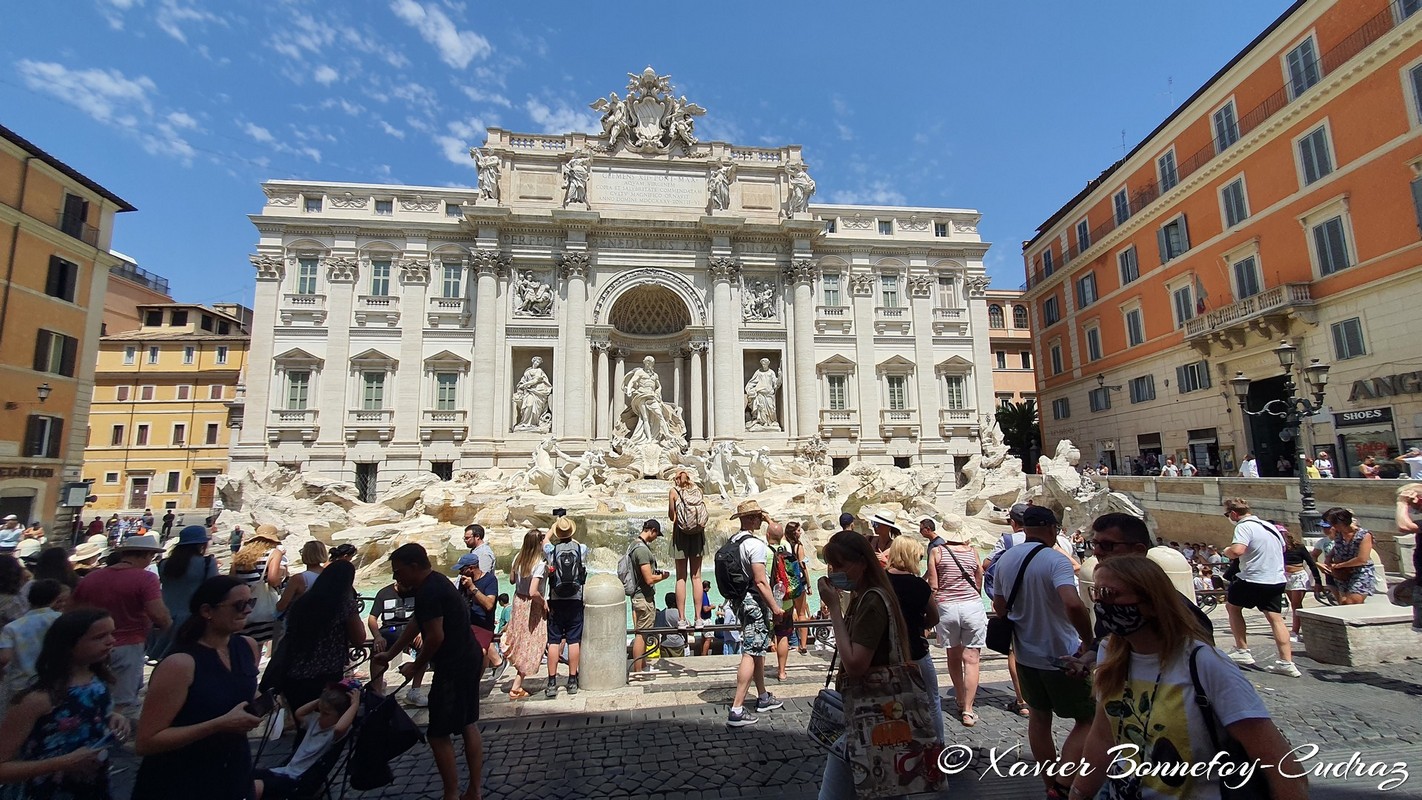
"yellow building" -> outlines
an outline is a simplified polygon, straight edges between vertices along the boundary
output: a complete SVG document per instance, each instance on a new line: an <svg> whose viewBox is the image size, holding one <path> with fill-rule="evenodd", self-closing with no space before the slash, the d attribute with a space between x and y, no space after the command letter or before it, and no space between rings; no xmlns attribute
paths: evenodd
<svg viewBox="0 0 1422 800"><path fill-rule="evenodd" d="M85 453L85 476L97 498L86 513L105 516L110 510L177 509L206 510L213 505L217 476L226 470L231 430L241 425L241 400L237 394L247 359L251 311L237 304L204 305L169 303L138 306L140 328L102 337L98 354L88 448Z"/></svg>
<svg viewBox="0 0 1422 800"><path fill-rule="evenodd" d="M85 490L80 482L93 381L93 366L99 339L109 270L121 262L108 252L116 213L135 210L129 203L5 127L0 128L0 306L0 515L15 514L27 522L39 520L52 532L68 530L75 503L82 504Z"/></svg>

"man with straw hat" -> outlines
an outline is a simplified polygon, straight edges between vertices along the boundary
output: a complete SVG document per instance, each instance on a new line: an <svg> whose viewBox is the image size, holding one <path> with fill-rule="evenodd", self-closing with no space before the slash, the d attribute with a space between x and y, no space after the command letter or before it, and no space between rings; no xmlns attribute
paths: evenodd
<svg viewBox="0 0 1422 800"><path fill-rule="evenodd" d="M139 708L138 693L143 684L146 639L152 629L166 630L173 622L162 600L159 577L146 569L163 549L155 535L143 535L126 538L117 548L119 559L113 565L93 571L81 580L73 594L74 607L90 606L107 610L114 620L114 646L109 660L115 680L113 692L115 710L127 717L136 717Z"/></svg>
<svg viewBox="0 0 1422 800"><path fill-rule="evenodd" d="M740 530L725 547L734 547L744 570L749 578L749 589L744 598L740 598L736 612L741 624L742 642L742 657L737 673L737 686L727 723L731 728L756 724L757 718L743 707L753 679L758 692L756 711L761 713L784 707L766 688L764 674L764 659L771 646L770 617L779 612L780 605L775 599L768 580L767 567L771 554L766 542L754 534L770 518L754 499L739 504L731 519L739 520ZM735 603L737 598L727 598Z"/></svg>
<svg viewBox="0 0 1422 800"><path fill-rule="evenodd" d="M77 546L69 558L74 567L76 574L81 578L97 567L98 561L107 549L107 537L101 534L91 537Z"/></svg>
<svg viewBox="0 0 1422 800"><path fill-rule="evenodd" d="M557 696L557 671L563 643L567 644L569 672L566 688L569 695L577 694L578 688L580 646L584 617L583 586L586 582L588 549L586 545L575 541L576 526L572 520L558 513L563 509L556 509L558 515L550 529L551 543L545 546L545 558L551 569L547 599L548 611L547 628L548 648L547 652L548 680L545 695L549 700Z"/></svg>

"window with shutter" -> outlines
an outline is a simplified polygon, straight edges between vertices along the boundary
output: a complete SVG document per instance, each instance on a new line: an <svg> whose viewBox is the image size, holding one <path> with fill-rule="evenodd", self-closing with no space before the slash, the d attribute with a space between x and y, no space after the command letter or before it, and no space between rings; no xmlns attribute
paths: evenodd
<svg viewBox="0 0 1422 800"><path fill-rule="evenodd" d="M1410 183L1415 215L1417 219L1419 232L1422 233L1422 178L1417 178Z"/></svg>
<svg viewBox="0 0 1422 800"><path fill-rule="evenodd" d="M1343 360L1365 355L1366 351L1360 318L1355 317L1330 325L1334 344L1335 356L1337 360Z"/></svg>
<svg viewBox="0 0 1422 800"><path fill-rule="evenodd" d="M58 256L51 256L46 281L46 294L66 301L73 302L75 294L78 266Z"/></svg>
<svg viewBox="0 0 1422 800"><path fill-rule="evenodd" d="M1342 217L1333 217L1313 227L1314 244L1321 276L1329 275L1351 266Z"/></svg>
<svg viewBox="0 0 1422 800"><path fill-rule="evenodd" d="M1298 146L1304 182L1305 186L1315 182L1331 173L1333 168L1328 146L1327 131L1326 127L1319 127L1299 140Z"/></svg>
<svg viewBox="0 0 1422 800"><path fill-rule="evenodd" d="M1310 38L1305 40L1287 54L1286 59L1291 99L1297 97L1321 79L1320 67L1316 55L1313 40Z"/></svg>

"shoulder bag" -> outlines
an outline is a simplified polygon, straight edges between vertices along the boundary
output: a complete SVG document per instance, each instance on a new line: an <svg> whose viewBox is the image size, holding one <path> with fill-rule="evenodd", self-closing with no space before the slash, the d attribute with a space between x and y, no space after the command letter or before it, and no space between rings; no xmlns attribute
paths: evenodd
<svg viewBox="0 0 1422 800"><path fill-rule="evenodd" d="M1253 760L1246 752L1242 744L1225 730L1216 714L1200 679L1197 660L1203 646L1197 646L1192 650L1189 660L1189 667L1197 704L1204 719L1204 724L1214 750L1219 756L1222 765L1237 767ZM1223 800L1268 800L1272 797L1266 776L1262 769L1256 769L1242 786L1231 788L1228 784L1236 780L1223 780L1218 783L1219 797ZM1231 771L1232 778L1241 772L1236 769Z"/></svg>
<svg viewBox="0 0 1422 800"><path fill-rule="evenodd" d="M1049 545L1042 543L1032 550L1024 560L1015 579L1013 589L1008 598L1003 615L991 617L988 621L986 633L986 644L989 649L1005 655L1010 652L1014 636L1015 623L1008 617L1018 595L1022 588L1025 572L1031 561L1044 549L1048 549Z"/></svg>
<svg viewBox="0 0 1422 800"><path fill-rule="evenodd" d="M958 568L965 579L974 587L975 591L982 592L975 578L969 574L953 552L948 544L942 546Z"/></svg>
<svg viewBox="0 0 1422 800"><path fill-rule="evenodd" d="M837 690L829 688L837 658L837 648L832 653L824 687L819 691L812 704L811 716L807 731L812 740L827 750L832 749L846 730L842 693Z"/></svg>

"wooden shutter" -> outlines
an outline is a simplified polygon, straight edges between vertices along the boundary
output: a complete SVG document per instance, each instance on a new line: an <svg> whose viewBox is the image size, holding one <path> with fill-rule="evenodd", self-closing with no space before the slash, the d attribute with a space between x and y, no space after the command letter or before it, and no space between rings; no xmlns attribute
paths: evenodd
<svg viewBox="0 0 1422 800"><path fill-rule="evenodd" d="M59 368L59 374L69 377L74 377L77 357L77 350L78 340L72 337L64 336L61 360Z"/></svg>
<svg viewBox="0 0 1422 800"><path fill-rule="evenodd" d="M30 457L41 456L45 442L44 419L36 414L28 416L25 444L25 456Z"/></svg>
<svg viewBox="0 0 1422 800"><path fill-rule="evenodd" d="M1163 264L1168 261L1168 251L1166 227L1162 227L1157 230L1158 249L1161 263Z"/></svg>
<svg viewBox="0 0 1422 800"><path fill-rule="evenodd" d="M59 418L49 418L47 447L45 453L46 457L57 458L61 455L63 423L63 419Z"/></svg>
<svg viewBox="0 0 1422 800"><path fill-rule="evenodd" d="M1179 393L1185 393L1188 391L1186 387L1186 369L1184 365L1176 367L1177 377L1177 386Z"/></svg>
<svg viewBox="0 0 1422 800"><path fill-rule="evenodd" d="M36 372L49 372L49 356L50 338L53 334L46 330L41 329L37 332L33 367Z"/></svg>
<svg viewBox="0 0 1422 800"><path fill-rule="evenodd" d="M1179 219L1180 236L1182 249L1182 253L1186 252L1191 248L1188 230L1188 225L1186 216L1182 214Z"/></svg>
<svg viewBox="0 0 1422 800"><path fill-rule="evenodd" d="M1412 181L1410 184L1414 206L1415 215L1418 223L1419 233L1422 233L1422 177Z"/></svg>
<svg viewBox="0 0 1422 800"><path fill-rule="evenodd" d="M1199 366L1200 380L1202 389L1207 389L1212 386L1209 366L1207 361L1202 360L1198 362Z"/></svg>
<svg viewBox="0 0 1422 800"><path fill-rule="evenodd" d="M46 281L46 294L56 297L62 296L64 260L57 256L51 256Z"/></svg>

